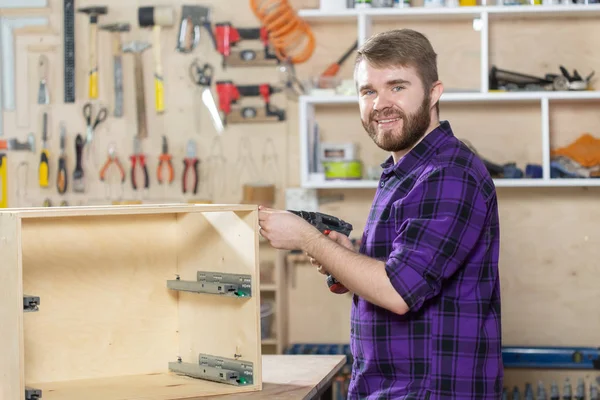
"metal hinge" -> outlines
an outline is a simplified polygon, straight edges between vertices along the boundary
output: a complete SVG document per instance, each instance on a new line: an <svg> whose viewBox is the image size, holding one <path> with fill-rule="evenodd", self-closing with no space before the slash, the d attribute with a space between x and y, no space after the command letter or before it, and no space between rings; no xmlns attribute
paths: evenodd
<svg viewBox="0 0 600 400"><path fill-rule="evenodd" d="M175 373L196 378L209 380L222 383L238 386L253 385L253 364L250 362L204 354L199 354L199 363L183 363L179 357L178 362L169 362L169 370Z"/></svg>
<svg viewBox="0 0 600 400"><path fill-rule="evenodd" d="M39 309L40 299L38 296L24 295L23 296L23 311L26 312L31 312L38 311Z"/></svg>
<svg viewBox="0 0 600 400"><path fill-rule="evenodd" d="M41 390L25 386L25 400L38 400L42 399L42 392Z"/></svg>
<svg viewBox="0 0 600 400"><path fill-rule="evenodd" d="M218 273L213 272L197 271L197 281L181 281L179 276L174 280L167 280L167 287L170 289L189 292L215 294L236 297L251 297L251 276L242 274Z"/></svg>

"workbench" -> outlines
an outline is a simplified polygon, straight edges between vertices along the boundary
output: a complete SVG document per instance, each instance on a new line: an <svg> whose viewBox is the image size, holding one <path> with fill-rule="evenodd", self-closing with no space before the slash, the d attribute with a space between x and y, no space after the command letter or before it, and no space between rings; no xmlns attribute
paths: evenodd
<svg viewBox="0 0 600 400"><path fill-rule="evenodd" d="M330 386L334 377L346 363L346 355L262 355L262 364L263 390L252 392L198 398L194 400L217 399L221 400L232 399L258 399L281 400L312 399L317 400Z"/></svg>

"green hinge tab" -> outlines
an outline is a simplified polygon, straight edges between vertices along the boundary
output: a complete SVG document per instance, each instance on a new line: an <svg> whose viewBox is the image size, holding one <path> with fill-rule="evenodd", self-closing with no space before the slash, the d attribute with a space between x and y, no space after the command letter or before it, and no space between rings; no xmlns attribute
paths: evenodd
<svg viewBox="0 0 600 400"><path fill-rule="evenodd" d="M252 292L251 281L251 276L243 274L219 273L213 272L197 271L197 281L182 281L178 275L176 279L167 281L167 286L169 289L189 292L213 294L235 297L251 297Z"/></svg>
<svg viewBox="0 0 600 400"><path fill-rule="evenodd" d="M34 312L39 310L40 299L38 296L26 295L24 293L23 298L23 311L26 312Z"/></svg>
<svg viewBox="0 0 600 400"><path fill-rule="evenodd" d="M253 384L253 364L250 362L204 354L200 354L198 363L188 363L182 362L180 358L175 362L169 362L169 370L177 374L183 375L195 378L203 379L238 386L245 386Z"/></svg>

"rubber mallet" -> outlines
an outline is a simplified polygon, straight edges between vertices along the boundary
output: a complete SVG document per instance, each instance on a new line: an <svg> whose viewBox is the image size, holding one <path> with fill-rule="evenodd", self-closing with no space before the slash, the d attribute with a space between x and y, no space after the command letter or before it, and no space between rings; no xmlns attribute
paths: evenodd
<svg viewBox="0 0 600 400"><path fill-rule="evenodd" d="M174 23L174 11L172 7L164 6L147 6L138 8L138 22L140 27L152 27L154 36L153 41L153 49L155 65L155 73L154 77L155 83L155 108L158 113L164 112L164 91L163 74L161 58L160 33L162 27L171 27Z"/></svg>

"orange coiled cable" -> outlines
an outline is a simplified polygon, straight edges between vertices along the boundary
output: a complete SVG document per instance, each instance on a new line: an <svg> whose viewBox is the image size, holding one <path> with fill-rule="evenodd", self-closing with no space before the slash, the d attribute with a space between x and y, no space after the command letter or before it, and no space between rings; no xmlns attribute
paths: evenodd
<svg viewBox="0 0 600 400"><path fill-rule="evenodd" d="M290 5L287 0L250 0L250 5L255 15L261 22L269 34L269 39L278 58L283 61L288 61L294 64L302 63L308 60L312 56L315 46L315 39L309 25L297 15L295 11Z"/></svg>

